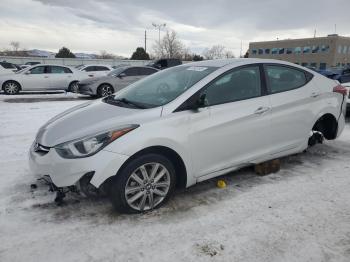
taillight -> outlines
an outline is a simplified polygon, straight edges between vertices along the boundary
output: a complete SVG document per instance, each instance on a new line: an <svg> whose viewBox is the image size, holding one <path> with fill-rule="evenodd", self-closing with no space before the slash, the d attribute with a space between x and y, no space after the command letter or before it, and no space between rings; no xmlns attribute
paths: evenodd
<svg viewBox="0 0 350 262"><path fill-rule="evenodd" d="M333 88L333 92L339 93L345 96L347 95L347 90L344 86L340 85L338 85Z"/></svg>

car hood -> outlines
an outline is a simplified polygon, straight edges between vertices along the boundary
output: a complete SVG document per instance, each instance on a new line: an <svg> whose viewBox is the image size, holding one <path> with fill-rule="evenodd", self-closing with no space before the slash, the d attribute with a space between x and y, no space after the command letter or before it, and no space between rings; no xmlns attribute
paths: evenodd
<svg viewBox="0 0 350 262"><path fill-rule="evenodd" d="M105 103L101 100L84 103L65 111L51 119L43 126L39 130L36 137L36 142L48 147L52 147L65 142L91 135L130 124L140 124L160 117L162 108L142 109L134 109L121 107Z"/></svg>

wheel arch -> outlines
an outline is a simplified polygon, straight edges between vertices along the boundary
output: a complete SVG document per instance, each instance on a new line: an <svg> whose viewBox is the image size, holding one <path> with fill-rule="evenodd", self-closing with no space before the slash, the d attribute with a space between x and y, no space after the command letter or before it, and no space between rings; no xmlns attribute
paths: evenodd
<svg viewBox="0 0 350 262"><path fill-rule="evenodd" d="M103 85L107 85L111 87L113 90L114 91L115 90L114 86L110 83L106 82L102 82L104 83L99 84L97 88L98 89Z"/></svg>
<svg viewBox="0 0 350 262"><path fill-rule="evenodd" d="M5 84L9 82L14 82L18 84L20 89L18 90L22 90L22 86L17 80L13 80L12 79L4 81L2 85L1 90L4 90Z"/></svg>
<svg viewBox="0 0 350 262"><path fill-rule="evenodd" d="M331 113L327 112L329 113L323 113L318 116L316 121L314 121L314 124L312 128L312 131L318 131L322 133L324 137L328 140L332 140L336 138L337 137L338 125L338 121L335 115Z"/></svg>
<svg viewBox="0 0 350 262"><path fill-rule="evenodd" d="M152 146L145 148L137 152L128 158L121 166L118 170L115 176L110 177L105 180L99 187L103 187L109 184L109 182L122 171L128 163L142 155L154 153L152 154L158 154L164 156L170 160L173 164L175 169L176 177L176 187L179 188L186 188L187 184L187 169L185 164L183 160L179 154L177 152L170 148L165 146Z"/></svg>

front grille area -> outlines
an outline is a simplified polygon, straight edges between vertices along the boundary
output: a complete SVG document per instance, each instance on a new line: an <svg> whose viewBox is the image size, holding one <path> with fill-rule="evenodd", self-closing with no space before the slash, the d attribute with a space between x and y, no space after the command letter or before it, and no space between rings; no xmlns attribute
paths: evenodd
<svg viewBox="0 0 350 262"><path fill-rule="evenodd" d="M41 155L45 155L46 154L50 151L50 147L47 147L42 145L38 143L34 143L33 149L34 151L35 152Z"/></svg>

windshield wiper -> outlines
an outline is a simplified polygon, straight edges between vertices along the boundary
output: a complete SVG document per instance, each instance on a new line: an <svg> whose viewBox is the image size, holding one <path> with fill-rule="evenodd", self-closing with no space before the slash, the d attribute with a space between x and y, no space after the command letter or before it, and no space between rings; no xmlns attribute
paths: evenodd
<svg viewBox="0 0 350 262"><path fill-rule="evenodd" d="M136 102L128 100L129 99L123 98L117 98L116 100L115 96L109 96L105 98L105 102L108 103L114 104L117 103L121 103L133 106L133 107L141 109L146 109L147 107Z"/></svg>

